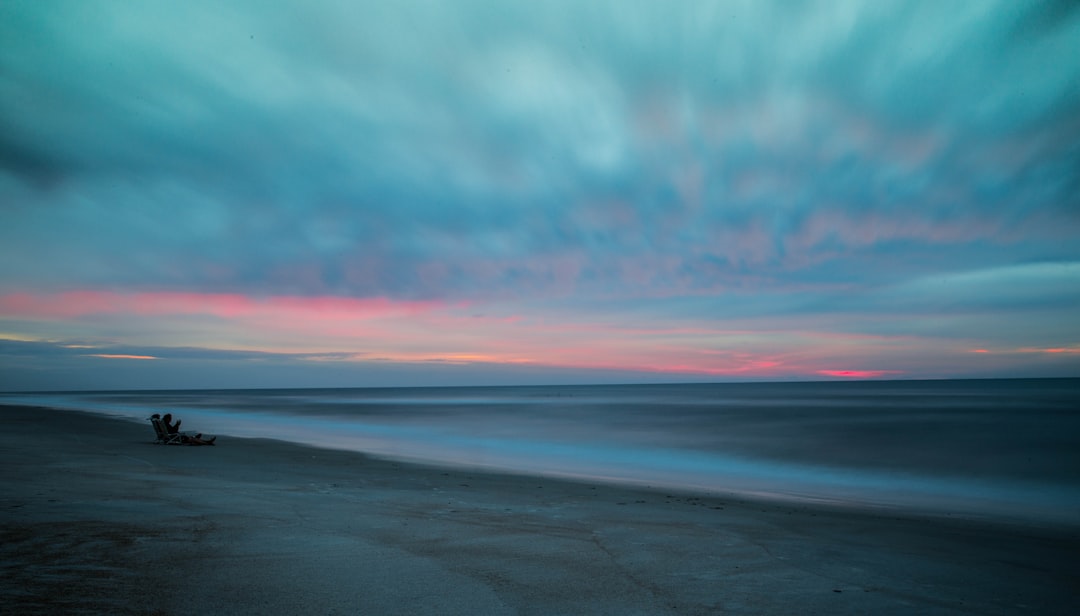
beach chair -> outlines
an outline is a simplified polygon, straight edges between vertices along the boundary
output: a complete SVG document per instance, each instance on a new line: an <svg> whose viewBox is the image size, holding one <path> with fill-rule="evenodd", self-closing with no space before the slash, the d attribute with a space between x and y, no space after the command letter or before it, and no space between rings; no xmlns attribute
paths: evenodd
<svg viewBox="0 0 1080 616"><path fill-rule="evenodd" d="M150 420L157 436L156 444L168 444L179 445L184 443L180 434L170 434L167 429L162 419L158 417L151 417Z"/></svg>

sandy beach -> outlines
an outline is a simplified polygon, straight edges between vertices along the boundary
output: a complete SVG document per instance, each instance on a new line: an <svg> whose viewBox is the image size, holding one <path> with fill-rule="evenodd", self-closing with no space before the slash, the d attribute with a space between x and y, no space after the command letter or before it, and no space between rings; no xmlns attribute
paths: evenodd
<svg viewBox="0 0 1080 616"><path fill-rule="evenodd" d="M155 446L151 426L86 413L0 406L2 490L0 494L0 601L6 613L137 614L223 613L242 614L911 614L1071 614L1080 609L1080 534L1076 529L849 510L422 466L268 440L219 437L217 448Z"/></svg>

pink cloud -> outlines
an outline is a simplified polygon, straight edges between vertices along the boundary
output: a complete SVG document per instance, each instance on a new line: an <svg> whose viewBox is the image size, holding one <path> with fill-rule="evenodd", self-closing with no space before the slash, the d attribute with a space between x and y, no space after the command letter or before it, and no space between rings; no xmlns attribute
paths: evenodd
<svg viewBox="0 0 1080 616"><path fill-rule="evenodd" d="M799 231L784 240L789 250L802 252L837 239L844 248L862 248L886 241L912 239L942 244L971 241L982 238L999 239L1001 224L993 220L981 220L970 216L951 220L937 220L911 214L891 215L868 213L854 215L838 207L816 211L808 217Z"/></svg>
<svg viewBox="0 0 1080 616"><path fill-rule="evenodd" d="M236 294L212 294L165 292L119 293L106 291L74 291L51 294L13 293L0 296L0 314L5 316L38 319L65 319L89 315L110 314L128 314L141 316L206 315L230 319L244 317L273 315L285 317L305 316L323 319L347 318L351 319L374 318L389 315L408 315L429 311L443 306L440 302L396 301L385 298L304 297L274 296L262 299Z"/></svg>
<svg viewBox="0 0 1080 616"><path fill-rule="evenodd" d="M1047 354L1051 355L1068 354L1080 354L1080 347L1021 347L1023 348L1001 349L991 351L987 349L973 349L968 352L983 354L1008 355L1032 355Z"/></svg>
<svg viewBox="0 0 1080 616"><path fill-rule="evenodd" d="M1022 353L1051 354L1080 354L1080 348L1054 347L1056 348L1026 348L1018 349L1017 352Z"/></svg>
<svg viewBox="0 0 1080 616"><path fill-rule="evenodd" d="M826 376L852 378L873 378L891 374L899 374L903 372L895 370L817 370L817 374Z"/></svg>
<svg viewBox="0 0 1080 616"><path fill-rule="evenodd" d="M753 319L725 323L725 328L714 327L711 320L645 318L628 315L584 315L565 308L523 313L518 303L473 305L399 301L386 298L294 297L251 297L233 294L81 292L52 294L10 294L0 296L0 315L38 322L42 338L53 337L53 324L83 332L71 342L98 340L108 345L123 344L133 357L108 354L110 359L137 359L138 347L186 346L300 355L309 361L517 365L707 377L804 378L809 376L867 378L906 373L907 364L879 363L883 353L909 355L926 342L911 337L829 332L827 322ZM833 369L829 367L875 365L893 370Z"/></svg>

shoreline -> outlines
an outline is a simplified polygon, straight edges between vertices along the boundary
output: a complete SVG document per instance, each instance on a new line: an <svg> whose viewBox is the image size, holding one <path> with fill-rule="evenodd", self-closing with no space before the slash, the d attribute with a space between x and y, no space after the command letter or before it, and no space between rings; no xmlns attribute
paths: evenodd
<svg viewBox="0 0 1080 616"><path fill-rule="evenodd" d="M960 518L1020 525L1043 525L1080 529L1080 495L1075 478L1048 477L1047 470L1059 473L1075 464L1075 454L1056 453L1058 463L1050 466L1044 461L1040 469L1022 467L1013 474L986 474L977 466L952 472L945 465L927 469L916 464L878 464L866 459L853 465L795 457L760 455L735 448L725 453L700 452L692 448L636 450L634 446L618 445L599 456L586 445L553 438L550 443L519 440L525 446L550 446L559 452L552 457L523 455L496 436L433 432L407 436L367 433L367 427L343 436L319 422L332 421L333 415L312 417L314 430L298 430L274 413L254 420L244 414L202 409L190 392L182 392L194 406L183 406L183 400L137 397L134 407L127 399L81 400L0 398L0 405L35 406L124 418L138 424L157 407L170 406L196 426L215 426L210 432L238 438L267 438L314 448L353 451L381 459L435 467L515 475L540 476L567 481L604 484L796 505L820 506L928 517ZM984 454L1001 448L999 443L974 451L967 459L994 458ZM638 462L639 457L661 456L660 464Z"/></svg>
<svg viewBox="0 0 1080 616"><path fill-rule="evenodd" d="M763 500L406 462L273 440L219 437L217 447L154 446L151 426L88 412L0 406L0 455L5 489L1 503L3 573L0 600L26 614L81 608L91 612L167 614L198 610L277 614L307 612L548 614L553 613L1010 613L1020 610L1069 614L1080 606L1080 576L1072 572L1080 535L1075 529Z"/></svg>

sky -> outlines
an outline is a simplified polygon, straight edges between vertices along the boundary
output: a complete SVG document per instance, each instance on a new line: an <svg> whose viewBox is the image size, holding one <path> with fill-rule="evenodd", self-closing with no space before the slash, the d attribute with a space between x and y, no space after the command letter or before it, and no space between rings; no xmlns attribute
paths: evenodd
<svg viewBox="0 0 1080 616"><path fill-rule="evenodd" d="M467 385L1080 376L1080 5L1071 2L941 1L503 2L358 2L13 0L0 4L0 390Z"/></svg>

